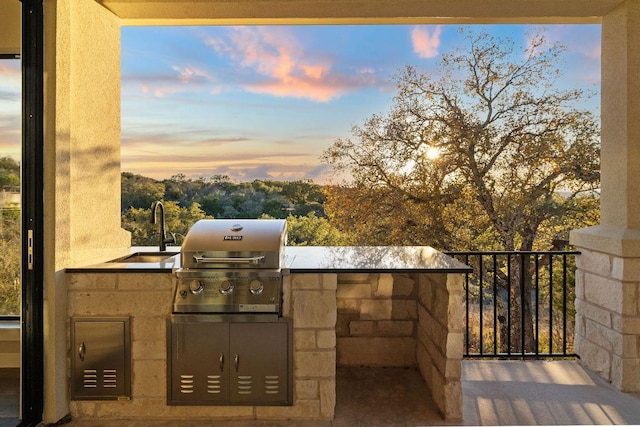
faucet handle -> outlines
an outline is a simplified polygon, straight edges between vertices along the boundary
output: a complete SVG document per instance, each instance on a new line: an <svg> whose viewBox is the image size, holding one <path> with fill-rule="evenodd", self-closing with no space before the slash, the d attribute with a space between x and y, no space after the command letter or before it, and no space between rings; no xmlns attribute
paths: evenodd
<svg viewBox="0 0 640 427"><path fill-rule="evenodd" d="M169 231L169 236L164 238L164 243L169 244L175 244L176 242L176 233L170 232Z"/></svg>

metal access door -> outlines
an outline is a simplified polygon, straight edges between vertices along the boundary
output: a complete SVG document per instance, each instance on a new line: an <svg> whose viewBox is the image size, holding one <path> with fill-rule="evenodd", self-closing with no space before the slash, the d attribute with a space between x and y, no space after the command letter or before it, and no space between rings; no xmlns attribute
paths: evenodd
<svg viewBox="0 0 640 427"><path fill-rule="evenodd" d="M194 405L209 405L229 401L229 375L231 362L228 357L229 339L229 324L222 322L200 322L197 316L190 316L191 320L186 316L178 316L168 323L168 403L175 405L185 404Z"/></svg>
<svg viewBox="0 0 640 427"><path fill-rule="evenodd" d="M71 385L71 397L75 400L129 400L131 395L131 382L130 369L131 363L129 318L73 318L71 333L72 366Z"/></svg>
<svg viewBox="0 0 640 427"><path fill-rule="evenodd" d="M231 390L230 399L233 404L287 404L289 400L288 391L289 366L291 362L288 352L289 344L288 324L284 322L271 322L267 323L248 322L244 323L231 323L230 328L230 354L234 362L234 366L231 372Z"/></svg>

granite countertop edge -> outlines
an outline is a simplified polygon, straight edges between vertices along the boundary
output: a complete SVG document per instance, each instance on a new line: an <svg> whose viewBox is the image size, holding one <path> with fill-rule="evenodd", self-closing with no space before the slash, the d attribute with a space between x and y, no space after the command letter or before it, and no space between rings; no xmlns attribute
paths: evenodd
<svg viewBox="0 0 640 427"><path fill-rule="evenodd" d="M284 274L335 273L405 273L409 272L418 273L466 273L473 272L472 268L428 246L381 246L337 247L287 246L285 250L285 264L282 270ZM64 270L67 273L170 273L180 266L180 252L167 261L142 263L110 262L97 263L89 265L68 267ZM130 252L150 251L159 249L147 247L132 247ZM426 265L423 260L426 256L432 258L435 265Z"/></svg>

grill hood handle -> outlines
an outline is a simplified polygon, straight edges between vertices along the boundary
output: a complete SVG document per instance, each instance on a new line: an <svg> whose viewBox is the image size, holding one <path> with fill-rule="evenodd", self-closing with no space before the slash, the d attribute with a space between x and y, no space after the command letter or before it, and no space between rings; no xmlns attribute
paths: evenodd
<svg viewBox="0 0 640 427"><path fill-rule="evenodd" d="M245 257L206 257L195 255L194 254L193 259L195 263L203 263L201 264L211 263L238 264L257 264L264 263L265 259L265 256Z"/></svg>

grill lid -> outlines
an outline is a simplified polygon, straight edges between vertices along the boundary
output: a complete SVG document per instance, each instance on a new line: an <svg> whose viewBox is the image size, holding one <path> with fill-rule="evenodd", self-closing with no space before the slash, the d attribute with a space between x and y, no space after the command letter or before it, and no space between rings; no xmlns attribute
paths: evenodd
<svg viewBox="0 0 640 427"><path fill-rule="evenodd" d="M279 269L284 259L284 247L286 243L286 220L268 219L215 219L211 220L199 220L191 227L184 240L181 251L181 268L262 268Z"/></svg>

